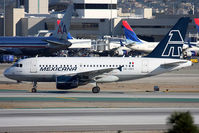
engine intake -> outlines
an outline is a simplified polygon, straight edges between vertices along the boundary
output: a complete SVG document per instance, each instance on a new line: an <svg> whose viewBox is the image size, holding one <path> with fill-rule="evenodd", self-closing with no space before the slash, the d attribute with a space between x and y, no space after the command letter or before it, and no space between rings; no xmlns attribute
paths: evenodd
<svg viewBox="0 0 199 133"><path fill-rule="evenodd" d="M60 76L56 78L56 88L58 89L62 89L63 90L77 88L79 84L79 81L77 76Z"/></svg>

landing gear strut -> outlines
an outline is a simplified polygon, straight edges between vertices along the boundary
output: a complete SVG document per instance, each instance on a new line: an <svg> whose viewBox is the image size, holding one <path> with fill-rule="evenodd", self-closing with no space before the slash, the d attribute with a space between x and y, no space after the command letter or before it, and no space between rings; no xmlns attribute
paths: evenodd
<svg viewBox="0 0 199 133"><path fill-rule="evenodd" d="M99 93L100 91L100 87L97 86L97 84L96 82L96 86L92 88L92 92L95 93Z"/></svg>
<svg viewBox="0 0 199 133"><path fill-rule="evenodd" d="M37 91L36 87L37 89L37 82L33 82L33 87L31 91L32 93L36 93Z"/></svg>

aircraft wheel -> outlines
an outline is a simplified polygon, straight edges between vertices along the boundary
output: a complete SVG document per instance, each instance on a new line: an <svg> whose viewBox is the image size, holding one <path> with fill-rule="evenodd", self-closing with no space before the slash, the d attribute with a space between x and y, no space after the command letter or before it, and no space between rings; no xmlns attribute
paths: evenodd
<svg viewBox="0 0 199 133"><path fill-rule="evenodd" d="M37 89L36 88L32 88L31 92L34 93L38 92L37 91Z"/></svg>
<svg viewBox="0 0 199 133"><path fill-rule="evenodd" d="M92 90L93 93L99 93L100 92L100 88L97 86L95 87L93 87Z"/></svg>

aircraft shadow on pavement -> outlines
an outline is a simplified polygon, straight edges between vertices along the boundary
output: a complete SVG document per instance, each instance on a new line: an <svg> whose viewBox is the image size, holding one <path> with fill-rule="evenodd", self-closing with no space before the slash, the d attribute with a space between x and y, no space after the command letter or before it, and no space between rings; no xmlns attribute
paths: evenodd
<svg viewBox="0 0 199 133"><path fill-rule="evenodd" d="M54 94L76 94L80 93L85 94L95 94L90 91L70 91L72 90L68 91L67 90L65 91L55 91L57 90L53 91L44 91L38 90L37 94L38 93L47 93L51 94L49 93ZM99 93L95 93L98 94L124 94L124 92L120 92L108 91L102 91ZM29 93L31 93L30 91Z"/></svg>

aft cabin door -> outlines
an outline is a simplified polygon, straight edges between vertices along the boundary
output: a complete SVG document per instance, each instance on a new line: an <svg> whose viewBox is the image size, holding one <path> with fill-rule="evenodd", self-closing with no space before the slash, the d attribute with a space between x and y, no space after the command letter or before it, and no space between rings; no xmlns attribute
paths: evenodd
<svg viewBox="0 0 199 133"><path fill-rule="evenodd" d="M142 63L142 73L148 73L149 71L149 67L148 69L149 65L148 67L148 61L147 60L143 60Z"/></svg>
<svg viewBox="0 0 199 133"><path fill-rule="evenodd" d="M37 71L37 59L33 59L32 61L31 59L30 68L30 72L32 73L36 73Z"/></svg>

